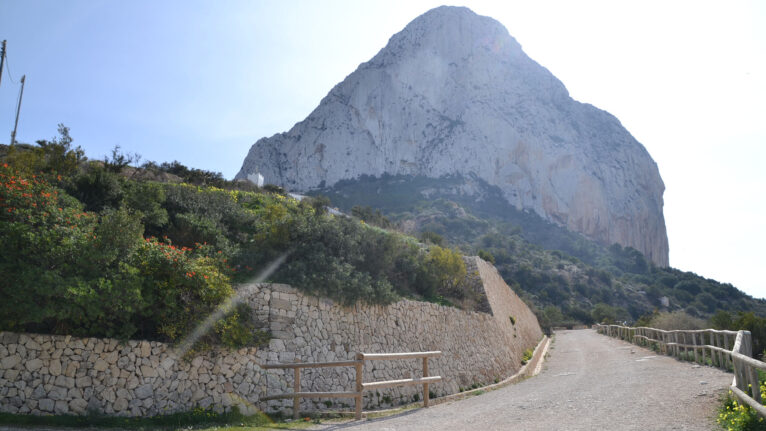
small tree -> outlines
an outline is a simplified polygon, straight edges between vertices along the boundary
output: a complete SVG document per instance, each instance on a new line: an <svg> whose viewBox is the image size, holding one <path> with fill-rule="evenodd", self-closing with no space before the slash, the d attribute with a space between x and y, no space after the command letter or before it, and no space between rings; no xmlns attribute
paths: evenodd
<svg viewBox="0 0 766 431"><path fill-rule="evenodd" d="M689 330L704 329L707 323L701 319L692 316L683 311L676 311L671 313L660 313L651 320L650 326L655 328L667 330L678 330L685 329Z"/></svg>
<svg viewBox="0 0 766 431"><path fill-rule="evenodd" d="M419 237L420 241L426 244L433 244L439 246L444 246L444 241L445 243L444 237L432 231L422 231Z"/></svg>
<svg viewBox="0 0 766 431"><path fill-rule="evenodd" d="M715 329L724 330L730 330L734 328L732 315L727 311L723 310L719 310L714 314L710 320L711 324Z"/></svg>
<svg viewBox="0 0 766 431"><path fill-rule="evenodd" d="M461 296L459 286L465 278L467 273L464 261L459 253L450 249L437 246L432 246L424 260L423 265L420 287L420 293L427 297L431 297L438 292L449 293L455 296Z"/></svg>
<svg viewBox="0 0 766 431"><path fill-rule="evenodd" d="M482 259L494 265L495 263L495 257L488 251L482 249L478 251L478 256Z"/></svg>
<svg viewBox="0 0 766 431"><path fill-rule="evenodd" d="M132 164L138 164L142 158L138 153L130 154L125 154L120 151L120 146L118 145L112 149L112 155L110 159L108 156L104 158L104 167L108 172L119 173L126 167Z"/></svg>
<svg viewBox="0 0 766 431"><path fill-rule="evenodd" d="M597 303L593 308L591 312L593 319L597 322L601 323L612 324L616 321L617 317L617 310L613 307L607 304L603 303Z"/></svg>

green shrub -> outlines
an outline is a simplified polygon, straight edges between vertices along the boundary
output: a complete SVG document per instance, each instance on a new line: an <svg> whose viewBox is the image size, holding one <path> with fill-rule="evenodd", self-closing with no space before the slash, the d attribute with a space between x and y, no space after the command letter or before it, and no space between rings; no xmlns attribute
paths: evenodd
<svg viewBox="0 0 766 431"><path fill-rule="evenodd" d="M723 429L733 431L762 431L766 430L766 421L758 415L754 409L747 405L739 403L736 399L733 398L730 392L720 409L716 421ZM761 384L761 396L766 398L766 388Z"/></svg>
<svg viewBox="0 0 766 431"><path fill-rule="evenodd" d="M523 352L521 363L523 365L527 364L532 357L534 352L533 351L532 349L528 349Z"/></svg>
<svg viewBox="0 0 766 431"><path fill-rule="evenodd" d="M495 258L491 252L482 249L478 251L478 256L482 259L492 264L495 264Z"/></svg>
<svg viewBox="0 0 766 431"><path fill-rule="evenodd" d="M168 225L169 219L168 212L163 206L167 198L164 187L160 184L148 182L129 181L125 185L125 205L129 208L141 214L141 219L144 225L147 234L155 236L162 236L164 228Z"/></svg>
<svg viewBox="0 0 766 431"><path fill-rule="evenodd" d="M614 324L617 318L617 310L613 307L607 304L603 303L598 303L592 308L591 315L595 322L600 323L610 324Z"/></svg>
<svg viewBox="0 0 766 431"><path fill-rule="evenodd" d="M0 244L4 251L0 257L0 297L0 329L20 331L36 331L88 336L138 337L174 341L186 334L202 319L233 294L222 258L213 258L214 253L202 246L195 250L152 238L144 240L140 215L125 208L107 208L100 214L84 211L82 204L39 178L30 179L4 165L0 170ZM218 331L227 344L237 344L242 338L236 317L226 325L232 332Z"/></svg>
<svg viewBox="0 0 766 431"><path fill-rule="evenodd" d="M238 348L244 346L266 346L271 337L269 333L262 330L256 329L252 317L253 313L245 304L237 304L236 308L226 316L215 323L215 331L223 345L232 348Z"/></svg>
<svg viewBox="0 0 766 431"><path fill-rule="evenodd" d="M227 184L220 172L214 172L193 168L189 168L177 161L174 161L170 163L165 162L158 166L152 162L149 166L168 173L181 177L184 182L195 185L222 187Z"/></svg>
<svg viewBox="0 0 766 431"><path fill-rule="evenodd" d="M85 159L83 150L79 147L72 148L73 139L69 134L70 129L59 123L58 128L59 137L48 140L36 140L37 147L21 144L15 145L9 148L4 161L12 166L16 171L29 176L34 174L43 176L49 180L58 179L58 175L66 177L75 174L78 170L80 165Z"/></svg>
<svg viewBox="0 0 766 431"><path fill-rule="evenodd" d="M89 211L100 211L106 208L116 208L120 206L124 196L123 184L125 180L117 174L109 171L93 163L86 171L75 176L67 187L67 192L85 204L85 208Z"/></svg>
<svg viewBox="0 0 766 431"><path fill-rule="evenodd" d="M388 228L392 227L392 223L386 217L381 214L380 210L374 210L368 206L364 207L360 206L353 206L351 212L352 215L367 223L383 228Z"/></svg>
<svg viewBox="0 0 766 431"><path fill-rule="evenodd" d="M133 272L114 260L131 251L130 237L138 241L140 232L135 224L128 222L121 233L99 228L99 215L83 211L80 203L38 178L27 178L3 164L0 174L0 246L3 250L0 260L0 291L4 299L0 302L0 326L10 330L33 330L47 328L76 335L96 332L100 335L127 336L134 328L121 322L119 316L138 308L140 300L139 281ZM111 224L127 214L107 214L102 218L106 224ZM118 241L115 250L105 246L113 240Z"/></svg>
<svg viewBox="0 0 766 431"><path fill-rule="evenodd" d="M693 316L683 311L677 311L669 313L665 312L656 314L650 321L648 326L655 328L667 330L678 330L685 329L689 330L704 329L707 327L707 323L703 320Z"/></svg>
<svg viewBox="0 0 766 431"><path fill-rule="evenodd" d="M437 246L426 248L413 239L346 217L336 217L324 212L327 201L320 198L299 202L282 194L225 190L214 187L137 181L120 176L125 160L107 160L109 169L95 163L80 166L38 161L39 151L31 153L25 174L5 164L0 172L4 187L0 192L0 244L4 251L0 259L0 330L31 331L90 336L135 337L173 342L181 339L233 294L232 282L246 282L278 256L290 256L269 280L289 283L302 290L350 305L357 301L386 304L402 296L414 296L445 304L463 297L465 265L459 252ZM218 321L200 343L234 346L262 343L269 335L258 332L249 312L235 310ZM56 188L33 172L44 168L50 171L47 175L69 192ZM64 153L56 158L83 159L67 147L69 138L64 138ZM199 184L216 183L216 176L198 172ZM58 176L51 166L64 166L68 176ZM178 165L166 168L183 173Z"/></svg>
<svg viewBox="0 0 766 431"><path fill-rule="evenodd" d="M428 297L434 296L439 291L447 293L451 296L462 297L462 293L460 286L467 274L466 267L461 255L456 251L434 245L430 247L422 268L422 282L418 287L419 292Z"/></svg>
<svg viewBox="0 0 766 431"><path fill-rule="evenodd" d="M433 244L439 246L445 246L445 242L444 237L434 232L426 230L422 232L419 236L420 241L427 244Z"/></svg>

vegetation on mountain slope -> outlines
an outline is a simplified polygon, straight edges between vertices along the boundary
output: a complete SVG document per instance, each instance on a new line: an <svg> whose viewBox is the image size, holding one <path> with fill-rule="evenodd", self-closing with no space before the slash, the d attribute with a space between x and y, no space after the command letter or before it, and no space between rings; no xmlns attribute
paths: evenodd
<svg viewBox="0 0 766 431"><path fill-rule="evenodd" d="M464 285L465 267L459 253L476 254L495 264L503 277L536 311L544 328L581 323L648 320L654 311L679 312L705 320L718 311L716 325L738 325L759 333L766 326L764 301L752 298L730 285L671 268L656 268L636 250L615 245L604 247L507 204L497 190L477 180L455 177L440 179L401 177L368 178L343 182L313 198L294 199L277 186L259 188L250 183L226 181L220 174L171 163L145 163L142 168L128 166L138 158L115 152L103 161L88 161L81 149L72 147L68 129L62 126L58 139L0 149L2 187L0 191L1 268L5 276L0 283L0 329L155 339L177 341L234 292L236 284L253 280L260 269L284 254L290 257L268 280L292 284L302 290L350 304L360 300L383 304L403 296L470 306L472 293ZM248 313L235 309L207 335L205 342L242 345L263 341ZM356 217L333 216L325 209L330 200ZM386 230L392 227L420 238Z"/></svg>
<svg viewBox="0 0 766 431"><path fill-rule="evenodd" d="M391 233L355 219L328 214L322 200L294 200L277 187L258 188L250 184L224 181L219 174L187 168L177 163L165 164L146 163L140 170L127 165L136 159L117 152L103 161L88 161L80 148L73 148L69 131L61 125L59 138L29 146L0 147L0 273L0 330L178 341L235 292L236 283L252 281L259 271L282 254L289 257L268 280L289 283L305 291L350 304L359 300L383 304L403 296L459 303L465 295L461 282L465 275L465 263L455 251L437 246L427 247L402 234ZM240 346L264 341L247 311L235 308L216 324L203 342Z"/></svg>
<svg viewBox="0 0 766 431"><path fill-rule="evenodd" d="M451 177L432 179L421 177L387 176L382 178L365 177L354 181L343 181L332 187L316 192L328 197L342 209L348 210L354 206L365 209L367 214L377 214L402 230L425 239L435 238L442 244L451 244L466 254L476 254L494 263L505 280L530 303L536 307L542 325L560 326L599 321L634 321L654 310L676 311L681 310L694 317L706 319L719 310L725 310L735 315L739 312L766 315L766 301L750 297L731 285L672 268L660 268L653 265L637 250L615 244L606 248L582 236L550 223L533 213L518 210L506 202L499 190L475 178Z"/></svg>

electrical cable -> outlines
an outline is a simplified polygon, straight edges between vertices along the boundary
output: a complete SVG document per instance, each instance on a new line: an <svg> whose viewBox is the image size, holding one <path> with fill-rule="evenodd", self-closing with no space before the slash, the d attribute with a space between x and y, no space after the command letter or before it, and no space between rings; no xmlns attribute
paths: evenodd
<svg viewBox="0 0 766 431"><path fill-rule="evenodd" d="M8 58L7 51L5 54L5 63L4 65L7 72L7 74L10 80L13 84L18 84L18 82L13 79L10 71Z"/></svg>

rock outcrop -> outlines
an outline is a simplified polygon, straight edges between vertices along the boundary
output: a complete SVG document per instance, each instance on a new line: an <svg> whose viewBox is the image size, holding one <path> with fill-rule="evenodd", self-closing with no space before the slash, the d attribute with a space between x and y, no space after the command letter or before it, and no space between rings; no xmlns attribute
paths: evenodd
<svg viewBox="0 0 766 431"><path fill-rule="evenodd" d="M663 185L657 166L643 146L609 113L571 99L564 85L546 69L530 59L502 25L491 18L479 16L466 8L440 7L423 14L390 39L386 47L332 89L310 116L287 132L258 140L252 147L237 177L259 172L267 182L298 191L306 191L363 175L423 175L436 178L448 175L474 176L500 188L508 202L607 245L615 242L638 249L657 265L668 266L668 245L663 214Z"/></svg>

